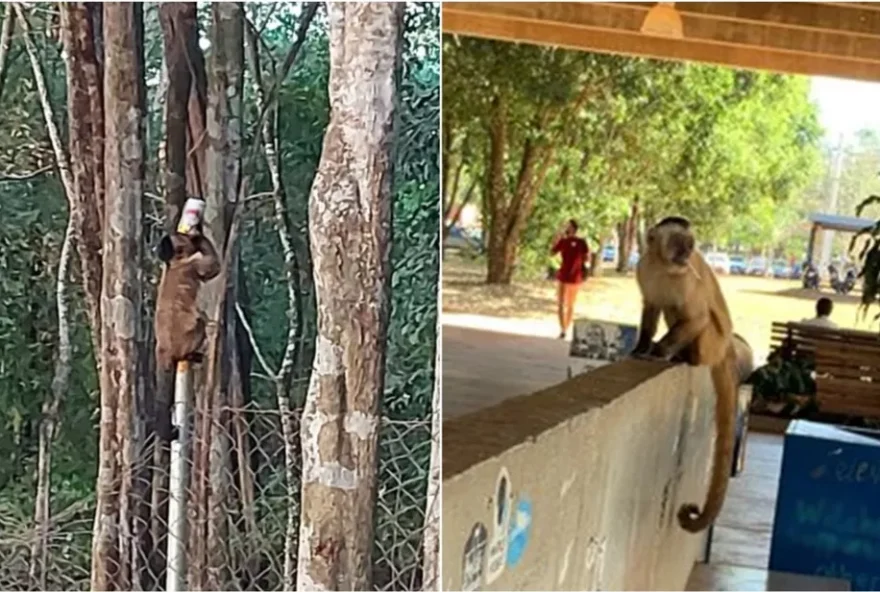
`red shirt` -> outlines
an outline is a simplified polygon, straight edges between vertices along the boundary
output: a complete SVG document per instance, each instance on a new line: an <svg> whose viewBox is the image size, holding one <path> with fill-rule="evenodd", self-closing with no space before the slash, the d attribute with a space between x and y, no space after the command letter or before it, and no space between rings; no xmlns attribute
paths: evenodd
<svg viewBox="0 0 880 592"><path fill-rule="evenodd" d="M577 237L562 237L554 246L552 250L553 254L561 253L562 257L562 263L557 274L558 281L565 283L579 283L584 280L583 273L583 267L589 254L589 247L584 239Z"/></svg>

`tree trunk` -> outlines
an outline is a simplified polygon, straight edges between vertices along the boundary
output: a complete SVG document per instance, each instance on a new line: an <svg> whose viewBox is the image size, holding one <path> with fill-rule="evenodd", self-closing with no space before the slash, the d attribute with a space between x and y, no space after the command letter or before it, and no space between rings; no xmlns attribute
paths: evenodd
<svg viewBox="0 0 880 592"><path fill-rule="evenodd" d="M100 301L102 275L101 242L103 223L102 219L104 198L103 153L104 123L102 93L102 74L96 51L93 17L85 3L60 3L62 38L66 63L69 149L73 181L73 198L77 205L79 224L76 234L85 301L93 339L95 361L100 362L101 308Z"/></svg>
<svg viewBox="0 0 880 592"><path fill-rule="evenodd" d="M198 41L195 3L184 3L168 2L159 5L159 14L163 35L165 61L168 77L165 106L166 128L166 143L164 181L165 189L165 227L167 232L173 232L187 197L187 144L189 116L189 103L193 80L189 63L188 49L191 37Z"/></svg>
<svg viewBox="0 0 880 592"><path fill-rule="evenodd" d="M198 35L195 3L172 3L159 4L159 18L163 36L164 66L167 77L167 86L165 92L165 134L162 175L165 197L164 220L164 231L170 233L175 229L187 197L189 114L190 98L194 84L188 51L195 44L197 49ZM153 453L152 510L151 535L154 542L151 571L155 579L154 586L164 584L168 529L168 477L170 473L170 451L167 443L157 439ZM172 414L172 404L168 392L156 391L155 414Z"/></svg>
<svg viewBox="0 0 880 592"><path fill-rule="evenodd" d="M507 108L504 96L500 94L494 101L490 137L489 165L486 198L489 217L488 222L489 229L487 284L509 284L512 280L520 237L528 216L531 212L537 195L552 162L553 148L547 145L536 145L530 140L526 141L514 189L510 192L506 178L506 154L508 147Z"/></svg>
<svg viewBox="0 0 880 592"><path fill-rule="evenodd" d="M328 3L330 55L329 95L331 110L319 166L311 192L309 218L318 311L318 331L314 363L301 425L303 456L302 514L298 558L297 590L371 590L371 560L377 480L377 449L390 303L391 191L397 68L401 52L403 3Z"/></svg>
<svg viewBox="0 0 880 592"><path fill-rule="evenodd" d="M618 260L616 268L617 272L623 273L627 271L629 267L629 262L633 247L637 239L637 235L639 212L639 200L635 199L632 204L628 215L624 221L618 224L617 228L618 240Z"/></svg>
<svg viewBox="0 0 880 592"><path fill-rule="evenodd" d="M438 322L437 333L437 341L435 351L435 376L431 410L431 451L426 500L426 508L423 532L423 569L422 590L431 591L440 589L440 532L441 452L440 445L441 423L440 378L440 346L441 332ZM438 289L438 301L440 296Z"/></svg>
<svg viewBox="0 0 880 592"><path fill-rule="evenodd" d="M59 260L56 284L56 302L58 321L58 348L50 396L43 402L39 436L37 483L34 514L34 528L37 534L34 538L31 548L30 578L32 587L37 590L46 589L46 575L45 570L48 551L48 543L50 508L52 448L59 419L60 405L68 391L71 368L71 351L69 316L68 287L67 277L69 271L74 230L73 218L69 218Z"/></svg>
<svg viewBox="0 0 880 592"><path fill-rule="evenodd" d="M231 225L242 187L241 166L244 13L241 3L214 3L212 7L212 46L208 81L205 173L206 189L205 231L224 258L221 275L203 287L200 296L208 320L207 357L200 389L202 398L210 407L201 418L198 434L202 484L200 504L204 509L204 569L201 574L192 572L197 578L205 577L203 584L191 582L192 587L205 587L210 590L227 589L230 584L229 517L235 498L231 490L230 471L230 443L234 438L235 426L248 425L237 415L245 413L243 409L233 407L241 405L242 377L237 366L239 362L235 326L235 313L238 253ZM247 497L253 483L240 485L239 495ZM249 466L239 467L242 474L248 473Z"/></svg>
<svg viewBox="0 0 880 592"><path fill-rule="evenodd" d="M8 73L8 61L9 51L11 47L12 38L15 28L16 13L15 9L11 4L7 4L4 13L2 28L0 28L0 97L1 99L4 91Z"/></svg>
<svg viewBox="0 0 880 592"><path fill-rule="evenodd" d="M106 51L104 88L107 144L105 157L106 219L103 247L102 317L101 418L97 504L92 559L91 586L93 590L125 590L141 584L132 580L132 575L144 573L135 542L146 526L139 520L144 500L134 463L142 457L144 427L140 422L143 386L141 373L142 349L141 303L142 287L142 209L144 170L144 128L145 102L143 80L143 28L142 5L135 3L109 3L104 6L103 30Z"/></svg>
<svg viewBox="0 0 880 592"><path fill-rule="evenodd" d="M626 271L627 261L625 252L626 238L626 221L617 224L616 227L617 249L617 260L615 268L618 273L622 273Z"/></svg>

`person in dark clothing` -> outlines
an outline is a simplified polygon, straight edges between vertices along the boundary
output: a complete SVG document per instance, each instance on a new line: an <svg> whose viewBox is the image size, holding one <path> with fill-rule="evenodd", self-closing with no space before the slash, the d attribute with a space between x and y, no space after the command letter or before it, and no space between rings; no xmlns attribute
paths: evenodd
<svg viewBox="0 0 880 592"><path fill-rule="evenodd" d="M589 256L589 248L586 241L577 235L578 225L574 219L568 221L564 229L555 235L551 247L551 255L561 254L562 261L556 276L558 287L557 295L558 305L558 316L560 328L560 339L564 339L572 322L574 305L580 285L584 281L587 261Z"/></svg>

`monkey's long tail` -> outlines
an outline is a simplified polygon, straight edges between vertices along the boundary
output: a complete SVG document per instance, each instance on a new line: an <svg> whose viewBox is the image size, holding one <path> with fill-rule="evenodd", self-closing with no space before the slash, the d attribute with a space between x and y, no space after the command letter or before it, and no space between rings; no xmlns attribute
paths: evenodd
<svg viewBox="0 0 880 592"><path fill-rule="evenodd" d="M732 464L735 435L736 407L736 389L734 380L731 356L728 355L718 364L711 368L711 375L716 393L716 409L715 413L716 437L712 475L702 512L696 504L683 504L678 513L679 522L684 530L695 533L705 529L716 520L721 510L726 494Z"/></svg>

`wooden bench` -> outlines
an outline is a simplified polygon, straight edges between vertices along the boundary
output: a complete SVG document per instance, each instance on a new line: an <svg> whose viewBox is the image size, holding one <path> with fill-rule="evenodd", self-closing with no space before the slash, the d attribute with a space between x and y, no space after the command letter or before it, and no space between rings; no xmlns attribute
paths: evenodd
<svg viewBox="0 0 880 592"><path fill-rule="evenodd" d="M785 357L801 358L808 357L814 359L816 371L817 402L822 413L864 417L880 417L880 335L872 332L818 327L796 323L781 323L773 322L771 332L771 349L783 352Z"/></svg>

